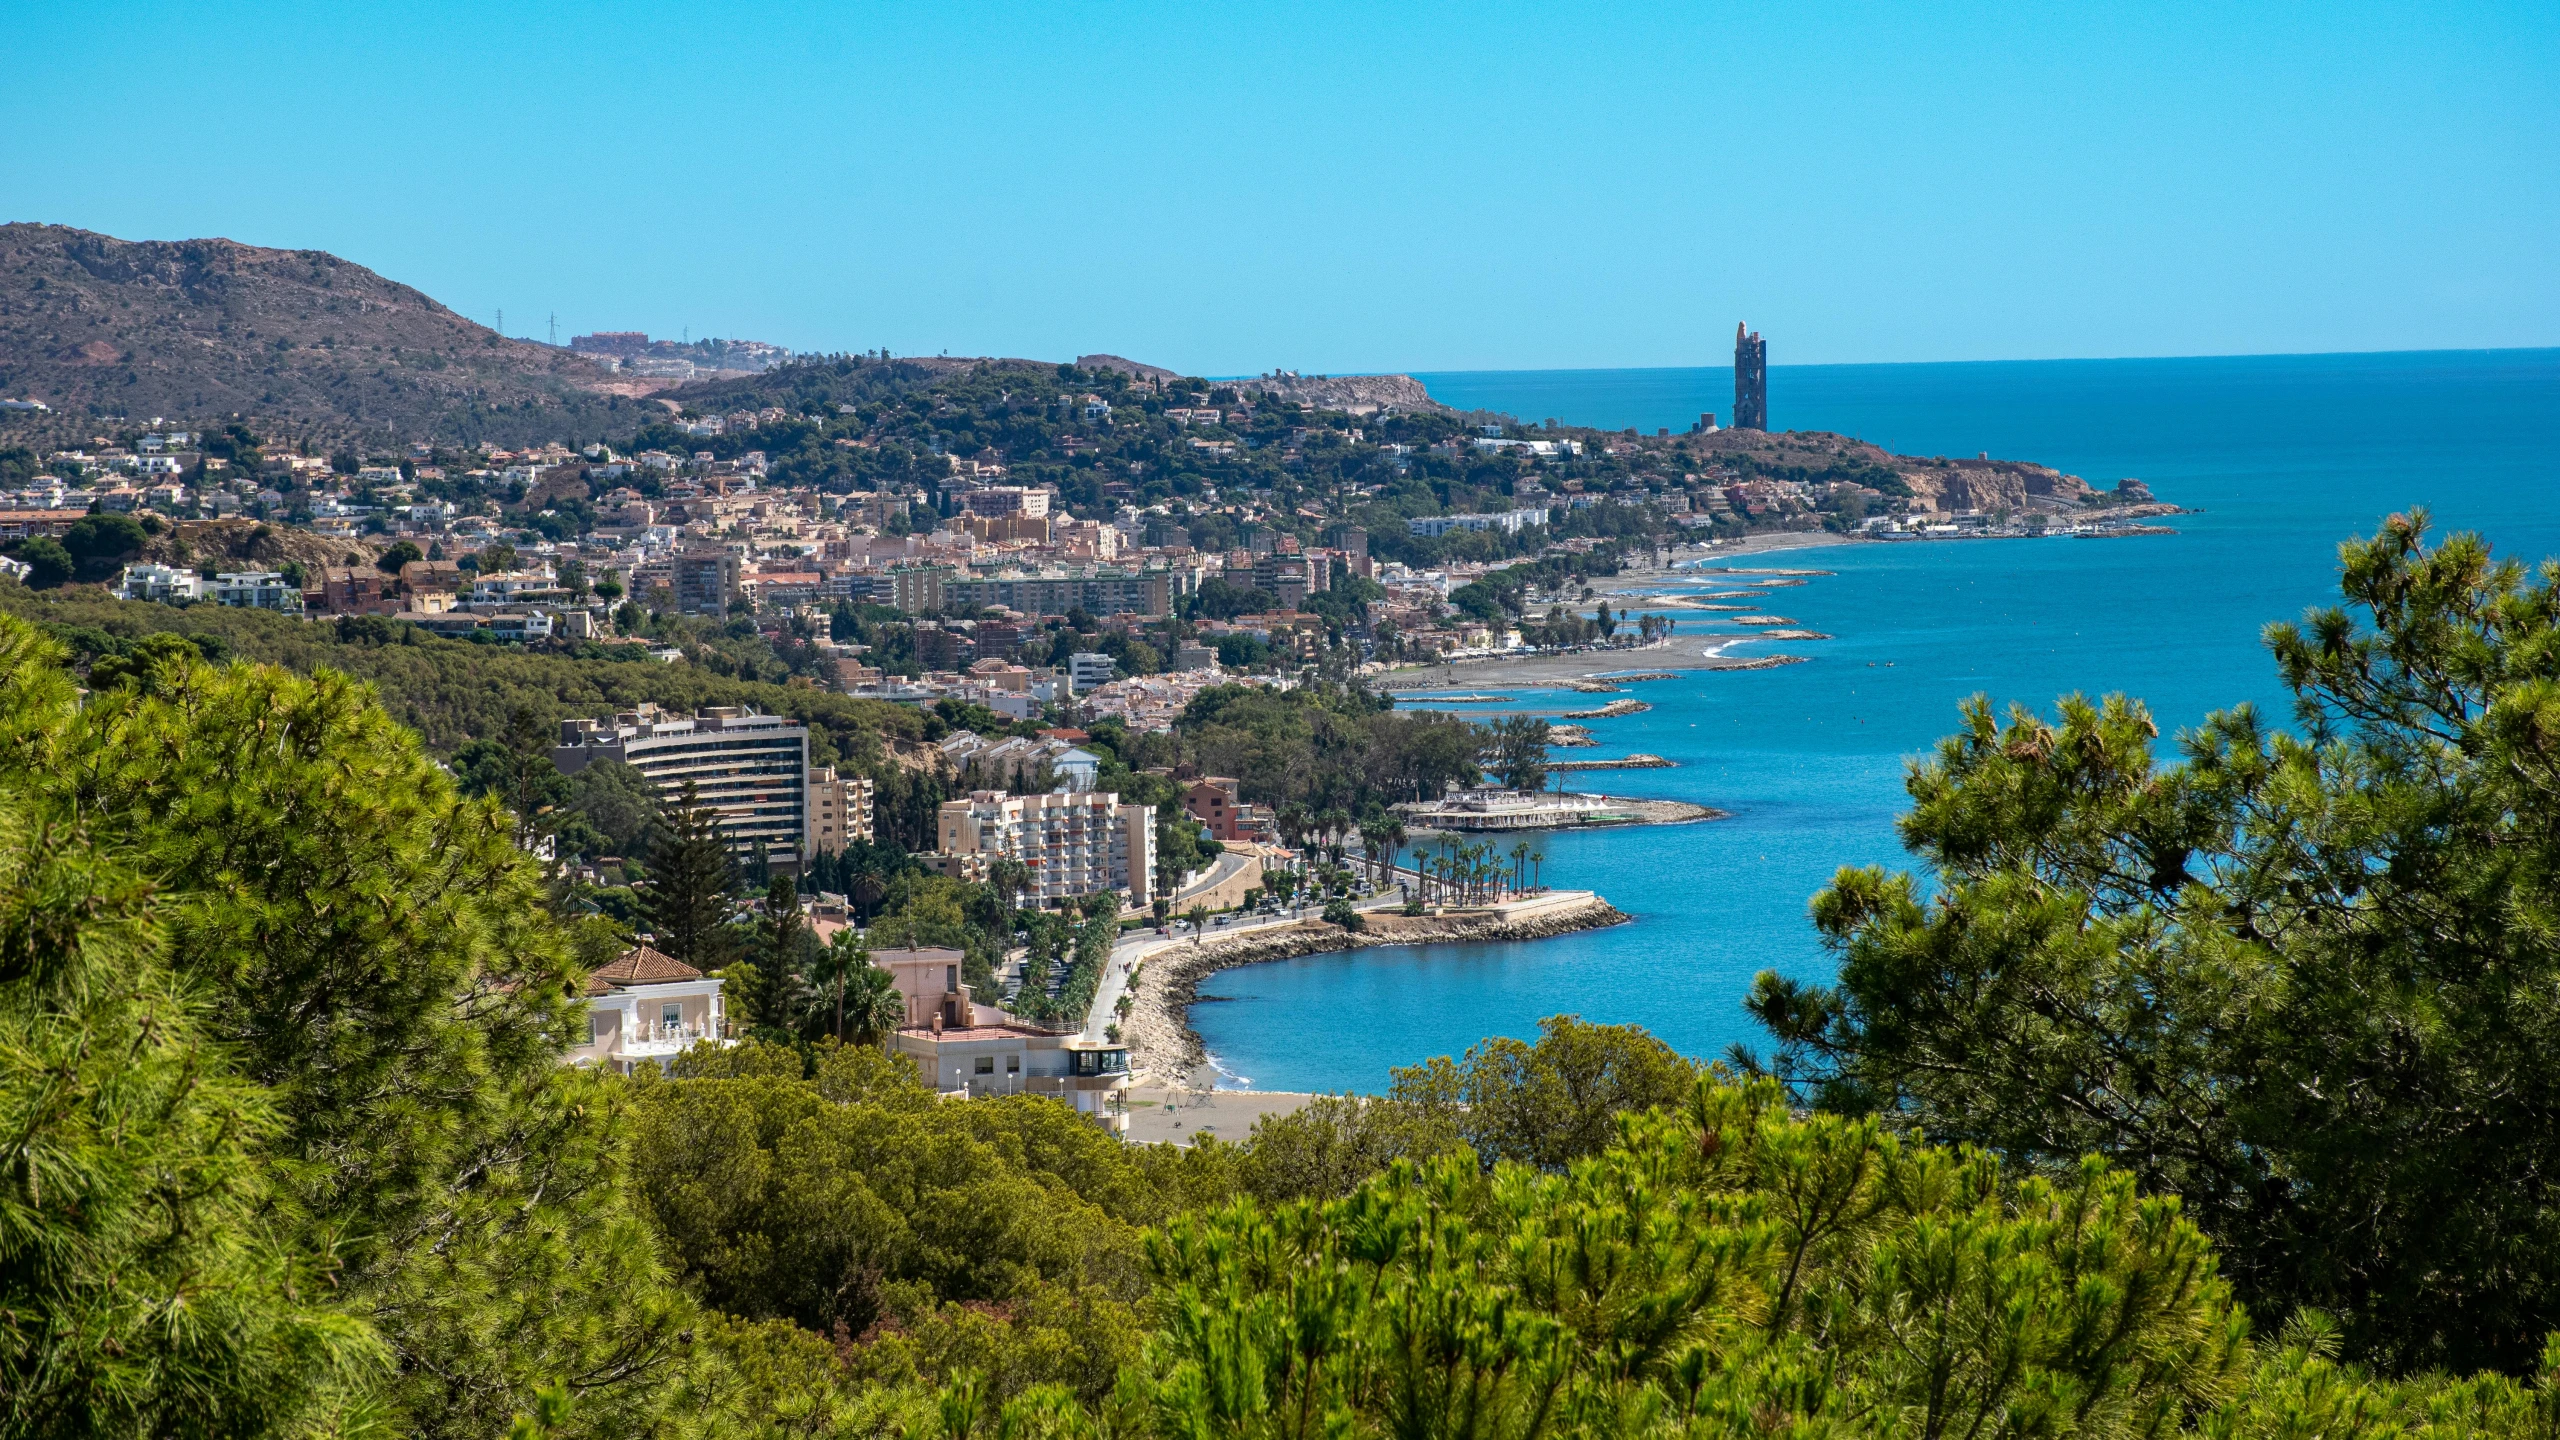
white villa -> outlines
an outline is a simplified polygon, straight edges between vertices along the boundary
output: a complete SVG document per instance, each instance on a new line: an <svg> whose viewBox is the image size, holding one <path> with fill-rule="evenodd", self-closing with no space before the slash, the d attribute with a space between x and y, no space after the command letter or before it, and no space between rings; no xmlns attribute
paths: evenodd
<svg viewBox="0 0 2560 1440"><path fill-rule="evenodd" d="M587 1042L569 1051L570 1063L607 1065L626 1074L643 1060L663 1066L674 1056L705 1038L724 1045L733 1044L721 994L721 980L642 944L594 971L585 992L589 1008Z"/></svg>

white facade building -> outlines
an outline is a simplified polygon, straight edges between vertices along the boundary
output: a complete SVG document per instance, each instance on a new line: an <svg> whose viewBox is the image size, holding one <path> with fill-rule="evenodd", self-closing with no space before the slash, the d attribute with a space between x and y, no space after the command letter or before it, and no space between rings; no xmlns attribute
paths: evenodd
<svg viewBox="0 0 2560 1440"><path fill-rule="evenodd" d="M603 1064L626 1073L642 1061L662 1066L682 1051L707 1039L723 1046L733 1044L721 992L722 981L646 946L639 946L602 966L591 975L585 993L588 1005L587 1042L572 1047L567 1058L573 1064Z"/></svg>
<svg viewBox="0 0 2560 1440"><path fill-rule="evenodd" d="M1032 891L1044 905L1114 890L1141 904L1150 896L1155 878L1154 807L1126 804L1111 792L1086 791L1020 796L979 789L965 799L943 803L938 816L938 850L947 855L1019 860L1033 875Z"/></svg>
<svg viewBox="0 0 2560 1440"><path fill-rule="evenodd" d="M157 564L135 564L126 566L115 592L116 598L126 600L166 602L204 598L209 584L194 572Z"/></svg>
<svg viewBox="0 0 2560 1440"><path fill-rule="evenodd" d="M219 572L210 595L220 604L237 608L254 608L297 614L302 610L302 590L279 572Z"/></svg>
<svg viewBox="0 0 2560 1440"><path fill-rule="evenodd" d="M1069 658L1068 673L1073 690L1081 694L1109 683L1115 674L1116 663L1111 655L1095 652L1075 652Z"/></svg>

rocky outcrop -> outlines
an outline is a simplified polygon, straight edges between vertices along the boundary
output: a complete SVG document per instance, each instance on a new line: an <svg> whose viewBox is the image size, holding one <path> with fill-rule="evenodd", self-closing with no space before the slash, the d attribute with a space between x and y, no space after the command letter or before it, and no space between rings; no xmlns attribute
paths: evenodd
<svg viewBox="0 0 2560 1440"><path fill-rule="evenodd" d="M1303 376L1295 372L1275 371L1270 374L1226 383L1247 394L1260 393L1274 399L1292 401L1314 408L1337 410L1352 414L1371 414L1388 408L1408 412L1447 412L1450 408L1433 399L1421 382L1408 375Z"/></svg>
<svg viewBox="0 0 2560 1440"><path fill-rule="evenodd" d="M1186 1019L1201 982L1218 971L1253 964L1352 949L1435 943L1533 940L1624 923L1631 918L1596 897L1587 903L1508 919L1489 911L1417 917L1388 914L1368 915L1366 929L1354 932L1316 919L1198 944L1178 944L1155 952L1142 961L1130 1014L1121 1031L1131 1048L1133 1065L1175 1085L1187 1084L1192 1071L1206 1064L1206 1052Z"/></svg>
<svg viewBox="0 0 2560 1440"><path fill-rule="evenodd" d="M2079 478L2033 463L1979 459L1968 461L1940 459L1917 463L1904 457L1899 473L1913 492L1913 507L1949 514L1965 511L1991 513L2005 510L2017 514L2075 508L2089 504L2098 492Z"/></svg>
<svg viewBox="0 0 2560 1440"><path fill-rule="evenodd" d="M1105 353L1079 355L1074 362L1077 368L1092 371L1118 371L1142 382L1171 383L1184 378L1178 372Z"/></svg>

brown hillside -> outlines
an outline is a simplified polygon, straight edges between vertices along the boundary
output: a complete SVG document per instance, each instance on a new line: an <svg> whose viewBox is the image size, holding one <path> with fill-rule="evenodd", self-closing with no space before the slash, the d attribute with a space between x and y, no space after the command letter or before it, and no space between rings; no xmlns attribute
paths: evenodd
<svg viewBox="0 0 2560 1440"><path fill-rule="evenodd" d="M277 430L330 440L362 437L520 443L632 428L644 404L591 362L560 350L499 336L414 290L326 252L260 248L222 239L134 243L65 226L0 224L0 396L43 400L59 412L51 424L71 434L97 428L93 416L151 417L206 424L238 416Z"/></svg>

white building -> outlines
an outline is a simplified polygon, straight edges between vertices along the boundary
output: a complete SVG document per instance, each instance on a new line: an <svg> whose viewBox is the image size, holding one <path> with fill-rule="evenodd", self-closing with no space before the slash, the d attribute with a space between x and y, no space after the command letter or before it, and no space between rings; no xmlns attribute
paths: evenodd
<svg viewBox="0 0 2560 1440"><path fill-rule="evenodd" d="M1457 529L1480 531L1496 529L1515 534L1529 526L1544 526L1549 519L1546 509L1521 508L1503 512L1457 514L1408 518L1407 523L1410 534L1423 537L1435 537Z"/></svg>
<svg viewBox="0 0 2560 1440"><path fill-rule="evenodd" d="M1090 791L1017 796L981 789L965 799L943 803L938 816L938 851L949 856L1017 860L1030 869L1033 893L1045 905L1113 890L1138 903L1149 898L1155 881L1154 807L1123 803L1115 793Z"/></svg>
<svg viewBox="0 0 2560 1440"><path fill-rule="evenodd" d="M1081 694L1109 683L1115 674L1116 663L1111 655L1095 652L1076 652L1070 656L1068 668L1069 678L1074 692Z"/></svg>
<svg viewBox="0 0 2560 1440"><path fill-rule="evenodd" d="M120 581L114 593L117 599L164 602L204 598L207 592L207 582L193 572L159 564L133 564L125 567Z"/></svg>
<svg viewBox="0 0 2560 1440"><path fill-rule="evenodd" d="M587 983L588 1029L586 1042L572 1047L567 1058L573 1064L603 1064L628 1074L636 1063L651 1062L663 1066L677 1054L706 1039L725 1046L733 1043L721 993L722 981L644 945L623 954L595 971Z"/></svg>
<svg viewBox="0 0 2560 1440"><path fill-rule="evenodd" d="M279 572L219 572L210 595L217 603L237 608L254 608L298 614L302 611L301 589Z"/></svg>
<svg viewBox="0 0 2560 1440"><path fill-rule="evenodd" d="M1121 1095L1131 1084L1126 1045L1014 1023L979 1023L951 1029L937 1015L930 1025L898 1030L894 1042L897 1053L912 1060L923 1083L948 1096L975 1098L1024 1094L1045 1095L1068 1103L1080 1115L1114 1133L1126 1132L1128 1121Z"/></svg>

